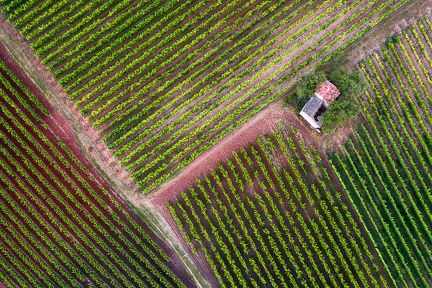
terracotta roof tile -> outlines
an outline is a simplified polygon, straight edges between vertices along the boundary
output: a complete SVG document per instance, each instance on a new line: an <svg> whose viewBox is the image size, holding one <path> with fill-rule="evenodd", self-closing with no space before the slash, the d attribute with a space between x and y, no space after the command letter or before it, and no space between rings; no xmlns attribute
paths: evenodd
<svg viewBox="0 0 432 288"><path fill-rule="evenodd" d="M316 94L320 97L326 102L327 106L331 104L340 94L340 92L334 84L327 80L327 81L319 85L315 94Z"/></svg>

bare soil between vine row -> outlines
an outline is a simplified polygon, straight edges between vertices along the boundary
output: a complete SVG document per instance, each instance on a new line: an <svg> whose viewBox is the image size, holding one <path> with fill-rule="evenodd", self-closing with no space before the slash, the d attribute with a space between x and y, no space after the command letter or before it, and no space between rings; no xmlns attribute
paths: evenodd
<svg viewBox="0 0 432 288"><path fill-rule="evenodd" d="M311 143L315 142L311 134L314 133L299 117L297 113L287 108L282 107L280 103L275 103L270 105L235 131L200 156L172 180L164 184L147 196L144 202L132 203L136 206L149 206L153 208L155 212L165 219L166 223L169 227L165 227L166 231L170 231L171 236L177 237L182 246L209 283L218 283L202 253L193 254L190 247L185 241L176 223L166 205L167 201L174 201L180 196L181 192L186 191L189 186L193 186L197 179L217 168L218 163L232 157L232 152L248 146L248 145L256 140L256 138L265 134L270 134L278 129L279 122L287 122L296 127L306 140L307 138Z"/></svg>
<svg viewBox="0 0 432 288"><path fill-rule="evenodd" d="M50 116L44 116L41 122L34 123L67 160L71 167L70 169L56 159L56 166L68 176L71 181L83 191L93 204L100 208L100 204L89 193L77 177L72 174L71 168L78 172L80 176L103 200L109 208L109 210L114 211L130 229L139 235L136 229L129 222L123 212L124 209L134 220L156 243L170 258L170 262L165 264L187 285L194 286L185 270L184 270L182 261L166 243L155 235L143 221L134 214L122 199L115 193L113 189L90 163L83 154L76 140L72 129L70 125L53 107L31 81L7 52L3 45L0 44L0 60L4 61L12 72L20 78L20 79L29 90L44 106L50 112ZM75 212L82 217L82 221L86 222L91 228L93 225L81 212L85 210L96 219L98 218L87 203L77 199L81 204L80 211L72 202L68 200L66 195L59 191L60 194ZM73 191L71 184L61 180L63 178L54 166L33 148L38 157L69 191ZM62 153L60 147L57 143L60 139L70 150L78 160L91 173L87 174L82 172L78 165L67 155ZM133 241L124 230L124 228L116 223L106 211L105 215L109 220L118 230L122 234L133 243ZM36 133L21 120L19 120L19 116L14 112L15 119L20 122L35 139L39 139ZM40 140L37 140L42 149L50 155L50 149L48 145ZM31 177L35 177L22 161L20 157L15 160L28 172ZM53 187L56 187L55 182L41 171L44 176ZM104 195L99 186L103 186L105 190L109 191L109 195ZM18 148L21 145L12 139L11 140ZM15 104L23 111L26 110L18 103ZM72 238L77 239L72 230L70 230ZM104 223L100 223L104 229L109 229ZM48 125L48 129L44 129L42 125L44 123ZM10 148L6 148L12 156L14 154ZM50 219L41 213L42 217L46 218L48 224ZM69 215L72 222L75 222L73 215ZM61 236L60 231L53 227L54 230ZM33 178L35 182L41 184L37 178ZM111 235L116 239L118 239L118 235ZM134 266L129 266L131 270L135 270ZM10 112L15 110L11 107L9 107ZM11 183L15 183L14 179L10 179ZM57 214L51 209L52 215ZM101 247L95 244L98 248L102 251ZM7 120L12 126L12 121ZM33 163L36 168L38 163ZM121 208L115 207L119 204ZM54 203L58 202L53 198ZM31 143L27 141L31 148ZM43 202L43 198L38 199ZM28 203L33 203L30 199ZM62 204L56 203L61 207ZM30 120L31 116L27 115Z"/></svg>

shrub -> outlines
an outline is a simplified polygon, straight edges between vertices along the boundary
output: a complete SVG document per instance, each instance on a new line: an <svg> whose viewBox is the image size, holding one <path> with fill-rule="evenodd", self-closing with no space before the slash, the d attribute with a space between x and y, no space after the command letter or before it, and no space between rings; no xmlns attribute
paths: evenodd
<svg viewBox="0 0 432 288"><path fill-rule="evenodd" d="M366 83L362 77L358 72L354 71L349 71L345 69L340 68L330 74L329 79L338 89L341 93L340 99L343 99L347 97L355 97L357 96L366 89Z"/></svg>
<svg viewBox="0 0 432 288"><path fill-rule="evenodd" d="M355 102L354 97L349 99L341 99L333 102L323 116L323 125L321 128L325 133L339 126L347 121L356 117L360 111L359 103Z"/></svg>
<svg viewBox="0 0 432 288"><path fill-rule="evenodd" d="M314 94L317 89L319 84L326 81L326 77L325 73L321 72L316 72L314 73L308 73L301 77L297 86L296 90L296 94L300 97L309 98Z"/></svg>
<svg viewBox="0 0 432 288"><path fill-rule="evenodd" d="M344 123L348 120L356 117L360 111L359 105L356 101L357 96L366 89L366 82L358 72L353 71L349 71L345 69L338 69L330 74L329 78L331 82L337 86L341 94L329 107L323 116L323 126L321 127L323 131L329 131L338 126Z"/></svg>
<svg viewBox="0 0 432 288"><path fill-rule="evenodd" d="M317 89L319 84L327 80L325 72L309 72L300 78L296 88L295 92L288 96L287 101L288 103L292 103L296 106L298 110L301 110L302 108L307 102Z"/></svg>

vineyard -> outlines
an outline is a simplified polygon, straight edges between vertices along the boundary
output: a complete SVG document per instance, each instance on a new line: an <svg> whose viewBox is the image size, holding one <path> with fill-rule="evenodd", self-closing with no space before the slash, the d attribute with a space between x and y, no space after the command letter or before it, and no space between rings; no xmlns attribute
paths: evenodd
<svg viewBox="0 0 432 288"><path fill-rule="evenodd" d="M0 287L416 287L432 287L432 1L388 0L169 0L0 0ZM300 92L303 82L311 86L316 74L331 80L342 93L326 114L339 120L355 111L353 118L332 130L311 130L295 109L304 98Z"/></svg>
<svg viewBox="0 0 432 288"><path fill-rule="evenodd" d="M379 266L379 261L368 245L354 215L346 204L336 179L328 163L317 150L306 145L297 130L288 128L289 124L285 123L272 135L267 135L257 138L255 143L234 152L232 157L223 162L212 172L197 180L195 184L181 194L180 199L168 203L168 207L194 253L203 253L222 287L320 287L324 286L337 287L390 287Z"/></svg>
<svg viewBox="0 0 432 288"><path fill-rule="evenodd" d="M432 42L431 23L429 18L424 18L418 24L410 26L398 36L391 37L385 48L374 53L359 65L359 69L367 80L370 86L363 99L363 113L367 122L356 131L355 136L344 146L342 153L333 156L332 162L350 197L380 256L393 287L430 287L432 283L432 192L432 160L431 156L432 140L432 97Z"/></svg>
<svg viewBox="0 0 432 288"><path fill-rule="evenodd" d="M59 81L82 114L90 120L108 146L145 193L165 182L175 172L184 167L291 87L301 73L324 64L408 1L359 1L299 1L162 1L65 1L4 1L3 10L15 27L25 36L37 55Z"/></svg>
<svg viewBox="0 0 432 288"><path fill-rule="evenodd" d="M50 115L49 111L8 67L5 62L0 61L0 212L0 280L11 287L190 287L194 285L186 278L180 280L179 275L187 275L180 265L175 266L176 257L167 246L154 235L142 221L138 218L118 199L113 196L106 184L99 182L72 150L55 132L60 130L55 121Z"/></svg>

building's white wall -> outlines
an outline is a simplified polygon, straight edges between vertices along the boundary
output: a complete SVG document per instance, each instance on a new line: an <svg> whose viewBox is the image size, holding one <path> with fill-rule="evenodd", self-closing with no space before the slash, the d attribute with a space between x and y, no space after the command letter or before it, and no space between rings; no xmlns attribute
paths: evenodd
<svg viewBox="0 0 432 288"><path fill-rule="evenodd" d="M301 110L300 114L312 127L316 129L321 127L320 126L319 123L318 123L311 117L304 112L302 111Z"/></svg>

